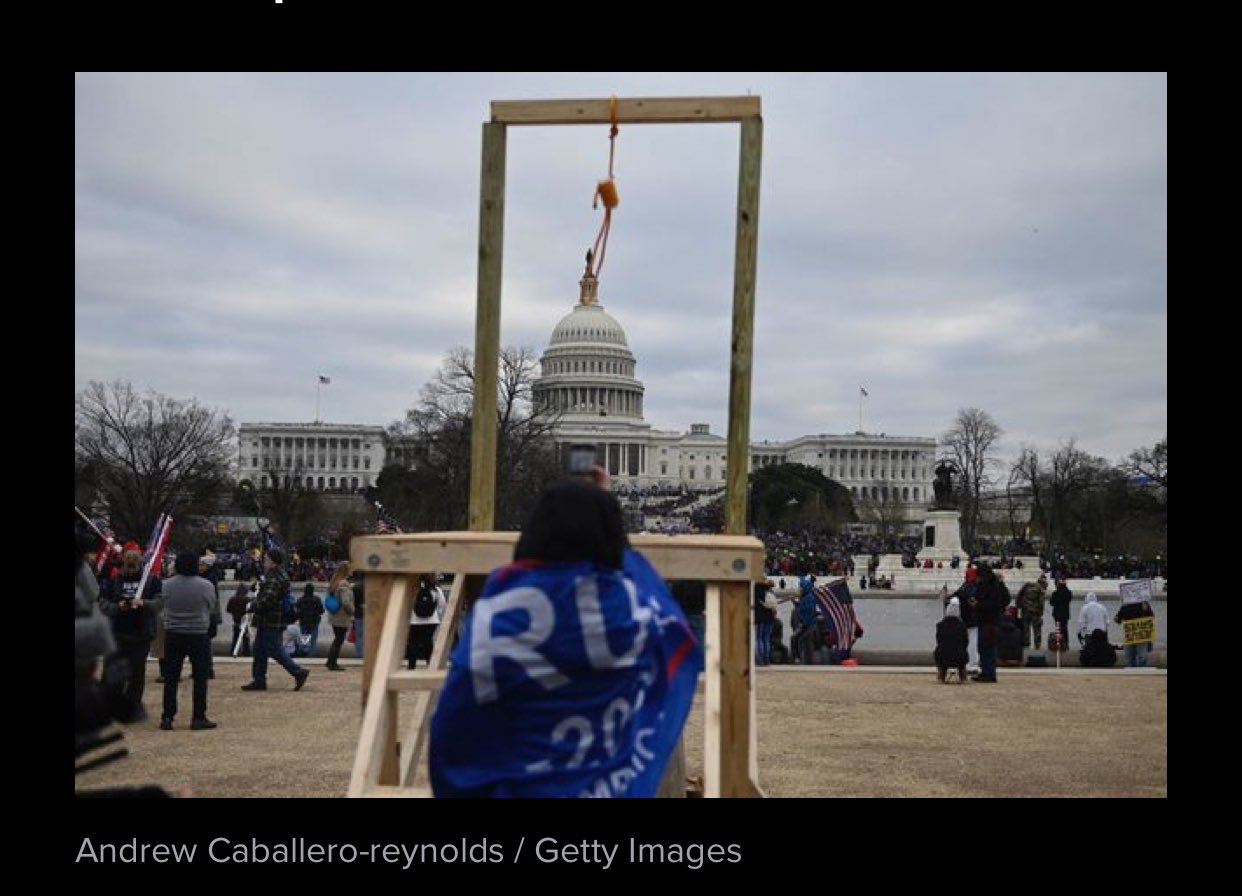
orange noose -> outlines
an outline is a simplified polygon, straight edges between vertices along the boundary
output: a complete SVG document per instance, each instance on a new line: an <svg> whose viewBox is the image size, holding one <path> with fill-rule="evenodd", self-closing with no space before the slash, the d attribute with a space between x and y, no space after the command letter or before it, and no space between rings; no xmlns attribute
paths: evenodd
<svg viewBox="0 0 1242 896"><path fill-rule="evenodd" d="M601 200L605 208L604 218L596 238L592 252L588 254L588 272L597 277L602 270L605 258L608 236L610 231L612 211L620 203L614 176L615 142L619 132L617 116L617 98L613 95L610 104L610 115L611 121L608 178L598 182L593 201L593 208L597 208ZM597 261L592 270L592 259Z"/></svg>

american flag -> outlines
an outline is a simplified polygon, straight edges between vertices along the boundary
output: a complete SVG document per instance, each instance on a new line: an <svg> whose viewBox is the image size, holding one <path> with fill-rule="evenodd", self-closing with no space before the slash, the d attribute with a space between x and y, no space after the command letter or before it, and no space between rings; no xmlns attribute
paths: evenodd
<svg viewBox="0 0 1242 896"><path fill-rule="evenodd" d="M149 565L152 561L158 548L160 539L163 533L165 522L167 515L162 513L156 522L147 542L143 552L143 561L144 565Z"/></svg>
<svg viewBox="0 0 1242 896"><path fill-rule="evenodd" d="M826 627L834 634L837 649L848 651L861 633L854 609L854 602L844 578L814 588L814 594L823 612Z"/></svg>
<svg viewBox="0 0 1242 896"><path fill-rule="evenodd" d="M378 502L374 502L377 511L376 534L395 534L403 532L400 525L386 512L382 504Z"/></svg>

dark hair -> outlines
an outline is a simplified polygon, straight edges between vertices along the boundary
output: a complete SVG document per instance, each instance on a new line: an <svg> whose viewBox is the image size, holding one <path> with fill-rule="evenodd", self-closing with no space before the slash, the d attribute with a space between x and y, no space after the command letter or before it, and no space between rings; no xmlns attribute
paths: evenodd
<svg viewBox="0 0 1242 896"><path fill-rule="evenodd" d="M183 551L176 554L174 565L174 572L179 575L193 576L197 574L198 558L198 554L193 551Z"/></svg>
<svg viewBox="0 0 1242 896"><path fill-rule="evenodd" d="M606 568L621 569L624 551L629 545L623 526L621 508L614 495L593 484L572 482L556 485L544 492L524 526L515 550L514 560L537 559L551 563L587 560Z"/></svg>
<svg viewBox="0 0 1242 896"><path fill-rule="evenodd" d="M285 559L284 554L279 548L271 548L266 553L267 558L269 559L278 566L282 565Z"/></svg>
<svg viewBox="0 0 1242 896"><path fill-rule="evenodd" d="M304 591L304 597L311 598L315 596L315 587L314 583L308 581L305 586Z"/></svg>

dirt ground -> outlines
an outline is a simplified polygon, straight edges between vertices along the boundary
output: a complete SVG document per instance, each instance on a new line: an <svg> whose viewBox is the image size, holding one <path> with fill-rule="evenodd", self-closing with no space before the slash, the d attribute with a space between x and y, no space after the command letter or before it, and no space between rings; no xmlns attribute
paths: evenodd
<svg viewBox="0 0 1242 896"><path fill-rule="evenodd" d="M1001 675L1000 684L939 685L933 674L757 669L757 704L761 786L770 797L1167 796L1167 675L1071 671ZM269 669L269 691L253 694L238 690L249 678L249 664L217 659L217 678L211 682L208 715L221 725L213 731L189 731L189 683L182 683L176 731L157 729L162 693L151 664L146 700L151 720L125 729L129 757L75 777L75 788L154 783L201 797L232 796L284 797L342 796L346 790L360 725L359 667L335 674L314 663L307 687L295 694L292 679L276 666ZM702 772L702 710L698 703L685 732L688 774Z"/></svg>

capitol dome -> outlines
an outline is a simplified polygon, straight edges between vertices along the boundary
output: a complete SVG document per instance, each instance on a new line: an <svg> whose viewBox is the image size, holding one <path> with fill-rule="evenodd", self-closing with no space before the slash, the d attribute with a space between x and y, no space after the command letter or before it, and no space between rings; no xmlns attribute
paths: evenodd
<svg viewBox="0 0 1242 896"><path fill-rule="evenodd" d="M605 311L599 303L578 305L558 322L553 331L549 343L550 347L572 344L604 344L628 349L628 344L624 330L618 321Z"/></svg>
<svg viewBox="0 0 1242 896"><path fill-rule="evenodd" d="M564 416L622 418L636 422L642 419L643 384L635 378L635 358L629 347L625 332L620 323L605 311L597 298L598 281L589 273L580 282L580 302L557 323L553 330L546 350L540 359L541 375L533 384L534 402Z"/></svg>

